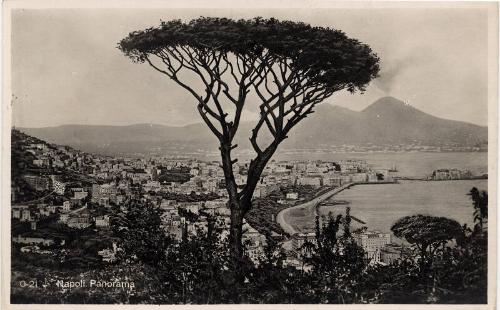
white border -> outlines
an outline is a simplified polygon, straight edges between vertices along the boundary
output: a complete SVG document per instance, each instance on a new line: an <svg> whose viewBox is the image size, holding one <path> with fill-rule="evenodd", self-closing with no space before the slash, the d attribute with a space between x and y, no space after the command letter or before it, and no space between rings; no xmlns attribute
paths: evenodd
<svg viewBox="0 0 500 310"><path fill-rule="evenodd" d="M263 0L240 0L236 1L216 0L207 1L197 0L181 0L163 1L157 0L143 1L121 0L80 0L54 0L50 1L6 0L3 4L3 55L2 59L3 65L2 143L1 159L2 163L1 197L2 201L1 232L2 249L1 272L2 276L0 284L1 294L0 298L2 309L149 309L154 306L163 309L231 309L235 307L242 309L303 309L307 308L322 309L387 309L391 308L406 309L494 309L496 300L496 275L497 199L498 107L498 2L454 2L450 1L438 2L387 2L377 1L365 2L361 1L341 2L310 0L279 0L275 1ZM199 305L195 306L177 305L70 305L9 305L10 295L10 165L11 83L10 79L11 65L10 61L11 55L10 45L11 31L11 10L22 8L44 9L51 8L181 8L194 9L198 8L265 9L295 8L300 9L342 8L359 9L389 8L485 8L489 9L488 20L488 52L489 57L488 88L488 121L489 131L488 169L489 177L488 184L490 213L489 220L489 262L488 305Z"/></svg>

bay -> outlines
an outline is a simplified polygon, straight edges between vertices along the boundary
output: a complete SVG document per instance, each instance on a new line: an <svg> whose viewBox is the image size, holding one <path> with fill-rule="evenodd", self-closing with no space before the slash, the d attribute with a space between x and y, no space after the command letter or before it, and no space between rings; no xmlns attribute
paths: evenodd
<svg viewBox="0 0 500 310"><path fill-rule="evenodd" d="M350 206L352 215L365 222L369 229L384 232L390 232L390 227L401 217L418 214L449 217L463 224L473 225L473 213L472 202L467 194L473 186L483 190L488 190L488 180L475 180L431 181L401 181L397 184L357 185L334 196L331 200L343 203L347 205L325 206L320 209L320 214L325 215L330 212L337 213L345 213L345 207ZM307 154L278 154L277 160L313 160L334 161L350 159L356 159L365 160L369 166L375 169L388 169L396 166L398 176L419 178L427 176L437 169L455 168L463 170L469 170L476 175L486 174L488 170L488 154L484 152L403 152L381 153L343 153L311 152ZM301 223L297 227L300 231L314 230L314 215L309 216L305 215L302 219L292 219L296 223ZM353 222L353 225L361 226L361 224Z"/></svg>
<svg viewBox="0 0 500 310"><path fill-rule="evenodd" d="M352 215L364 221L369 229L384 232L390 232L390 228L400 217L419 214L452 218L462 224L473 225L473 212L472 201L467 194L473 186L481 190L487 190L487 180L457 180L455 181L401 181L397 184L363 185L358 185L344 191L333 197L333 201L346 201L347 205L326 206L320 209L320 213L325 215L332 211L336 213L345 211L346 206L350 206Z"/></svg>

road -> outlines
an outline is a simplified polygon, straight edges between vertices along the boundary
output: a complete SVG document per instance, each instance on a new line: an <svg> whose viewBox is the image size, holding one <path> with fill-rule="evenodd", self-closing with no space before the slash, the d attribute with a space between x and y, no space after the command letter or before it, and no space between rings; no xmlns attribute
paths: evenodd
<svg viewBox="0 0 500 310"><path fill-rule="evenodd" d="M306 202L283 210L278 213L276 220L283 230L291 236L299 232L286 221L286 217L287 213L294 209L305 208L314 208L317 204L350 187L355 183L349 183L339 187L331 190L311 200Z"/></svg>
<svg viewBox="0 0 500 310"><path fill-rule="evenodd" d="M22 204L31 204L36 202L41 201L55 193L55 190L52 190L51 192L42 197L38 198L35 199L30 201L22 202ZM70 183L65 183L66 187L67 186L78 183L79 182L68 182Z"/></svg>
<svg viewBox="0 0 500 310"><path fill-rule="evenodd" d="M44 196L30 201L24 202L21 203L23 204L30 204L40 201L44 200L46 198L55 193L55 190L52 190L52 191Z"/></svg>

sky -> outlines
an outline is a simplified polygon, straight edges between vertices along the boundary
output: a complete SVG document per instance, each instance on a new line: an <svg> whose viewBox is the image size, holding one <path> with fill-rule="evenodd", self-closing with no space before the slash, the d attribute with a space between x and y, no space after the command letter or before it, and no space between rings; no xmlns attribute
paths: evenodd
<svg viewBox="0 0 500 310"><path fill-rule="evenodd" d="M145 64L134 64L115 47L129 32L159 25L160 20L181 19L186 21L201 16L213 16L237 18L270 17L307 22L316 26L326 26L342 30L349 36L369 45L381 59L380 77L372 81L364 94L350 94L344 91L335 94L323 103L343 106L357 111L362 110L381 97L392 96L405 101L416 108L438 117L469 122L480 125L487 125L487 73L488 41L487 10L466 8L400 9L357 9L252 10L222 9L66 9L16 10L12 12L12 62L13 124L18 127L43 127L67 124L120 125L151 123L178 126L201 122L191 95L171 81ZM246 121L256 117L251 108L243 114Z"/></svg>

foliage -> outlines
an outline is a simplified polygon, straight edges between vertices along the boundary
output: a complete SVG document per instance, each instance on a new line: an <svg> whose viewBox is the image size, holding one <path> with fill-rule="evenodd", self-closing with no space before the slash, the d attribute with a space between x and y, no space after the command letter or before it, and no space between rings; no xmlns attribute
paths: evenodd
<svg viewBox="0 0 500 310"><path fill-rule="evenodd" d="M422 256L426 257L433 254L437 247L450 240L454 239L458 241L463 240L463 233L461 225L454 220L442 217L438 217L419 215L415 215L411 216L407 216L400 219L390 228L396 237L406 239L410 244L414 244L421 252Z"/></svg>
<svg viewBox="0 0 500 310"><path fill-rule="evenodd" d="M273 219L273 214L275 218L275 216L282 210L288 207L287 205L281 204L272 199L266 198L258 198L253 201L253 206L251 210L247 213L245 217L248 222L251 226L257 230L262 233L267 233L276 232L281 234L285 233L279 224Z"/></svg>
<svg viewBox="0 0 500 310"><path fill-rule="evenodd" d="M470 191L468 195L470 195L473 202L474 212L474 221L476 222L475 229L478 230L482 230L484 226L487 222L488 214L488 196L487 192L483 191L479 191L475 186Z"/></svg>
<svg viewBox="0 0 500 310"><path fill-rule="evenodd" d="M213 303L231 299L229 293L233 292L228 282L230 277L228 271L229 257L227 249L226 242L220 239L220 232L212 226L206 234L200 231L197 235L186 238L168 252L167 260L162 263L159 268L164 287L168 291L168 295L175 300L175 303Z"/></svg>
<svg viewBox="0 0 500 310"><path fill-rule="evenodd" d="M421 243L420 249L425 248L424 244L429 244L429 251L424 252L425 258L421 253L416 253L412 258L402 260L390 266L379 266L375 272L379 275L385 274L385 277L374 277L372 285L381 287L378 291L378 301L384 303L439 303L462 304L478 304L487 302L487 231L477 228L487 218L487 212L474 212L475 229L471 230L464 224L459 231L456 221L444 218L425 218L418 216L403 218L394 226L401 236L408 236L412 241ZM458 239L455 244L445 242L453 238ZM479 204L473 199L473 207L477 210ZM482 201L483 207L487 209L487 199ZM412 226L411 219L420 224L416 226ZM423 230L417 234L418 226ZM482 197L487 197L487 193L483 192ZM407 225L407 231L401 228ZM431 252L431 244L435 244ZM412 234L411 227L415 230Z"/></svg>
<svg viewBox="0 0 500 310"><path fill-rule="evenodd" d="M359 289L366 266L365 253L363 249L354 241L350 227L351 222L350 211L348 207L345 216L338 214L335 218L330 214L327 221L323 221L321 225L318 217L316 221L316 237L314 243L309 242L304 244L304 262L312 266L311 280L318 303L351 303L358 302Z"/></svg>
<svg viewBox="0 0 500 310"><path fill-rule="evenodd" d="M154 298L164 303L210 303L216 300L221 300L226 291L220 289L226 279L228 254L225 240L220 235L221 229L214 219L210 218L207 232L199 230L194 236L187 236L185 231L181 241L176 241L169 237L162 228L159 209L154 207L147 201L132 200L127 204L126 211L116 222L117 234L122 240L119 245L120 249L119 260L133 265L144 264L149 268L153 268L155 274L150 281L160 288Z"/></svg>
<svg viewBox="0 0 500 310"><path fill-rule="evenodd" d="M121 240L117 240L110 237L108 241L116 241L121 249L118 262L105 265L94 265L83 261L74 263L75 269L61 268L58 259L32 253L21 253L18 246L13 247L12 303L148 303L153 304L288 303L308 304L323 303L401 303L479 304L487 302L487 232L485 228L471 230L465 224L458 235L455 222L449 219L417 216L402 218L395 227L399 234L415 243L433 245L432 258L429 253L423 265L420 251L411 252L390 264L368 264L363 250L354 241L350 226L351 220L349 208L345 215L317 219L314 239L303 246L300 257L304 263L303 268L286 267L286 256L279 243L267 235L263 254L255 265L247 258L241 271L244 282L234 282L230 268L231 260L227 240L224 236L224 226L214 218L210 218L207 231L201 231L177 241L165 235L162 229L158 210L146 201L132 200L127 203L124 213L114 220L115 231ZM65 292L59 290L31 289L21 289L18 284L20 280L31 277L68 280L89 279L127 279L136 282L136 290L132 293L124 291L81 289ZM73 260L80 256L84 257L85 246L92 252L96 249L95 241L102 238L91 234L89 230L81 241L75 237L71 243L78 242L79 253L73 252ZM459 243L445 242L456 237L462 235ZM431 232L439 227L443 230L434 236ZM481 212L483 224L487 213ZM415 233L418 226L424 231ZM479 223L480 219L476 217L474 222Z"/></svg>
<svg viewBox="0 0 500 310"><path fill-rule="evenodd" d="M153 266L156 266L167 258L167 251L173 242L165 233L161 226L160 210L152 205L150 201L133 200L129 200L125 206L126 210L121 215L114 218L113 226L115 233L122 241L120 246L122 250L121 254L133 261L140 261Z"/></svg>
<svg viewBox="0 0 500 310"><path fill-rule="evenodd" d="M283 186L278 190L271 192L268 196L261 198L255 198L252 202L252 207L245 216L245 218L251 226L263 234L270 234L274 232L285 236L286 234L279 224L275 220L275 218L281 210L288 208L290 204L294 204L309 200L310 200L324 189L308 185L295 185L293 186ZM295 201L291 201L288 203L278 203L278 200L285 199L287 192L297 192L301 200Z"/></svg>

